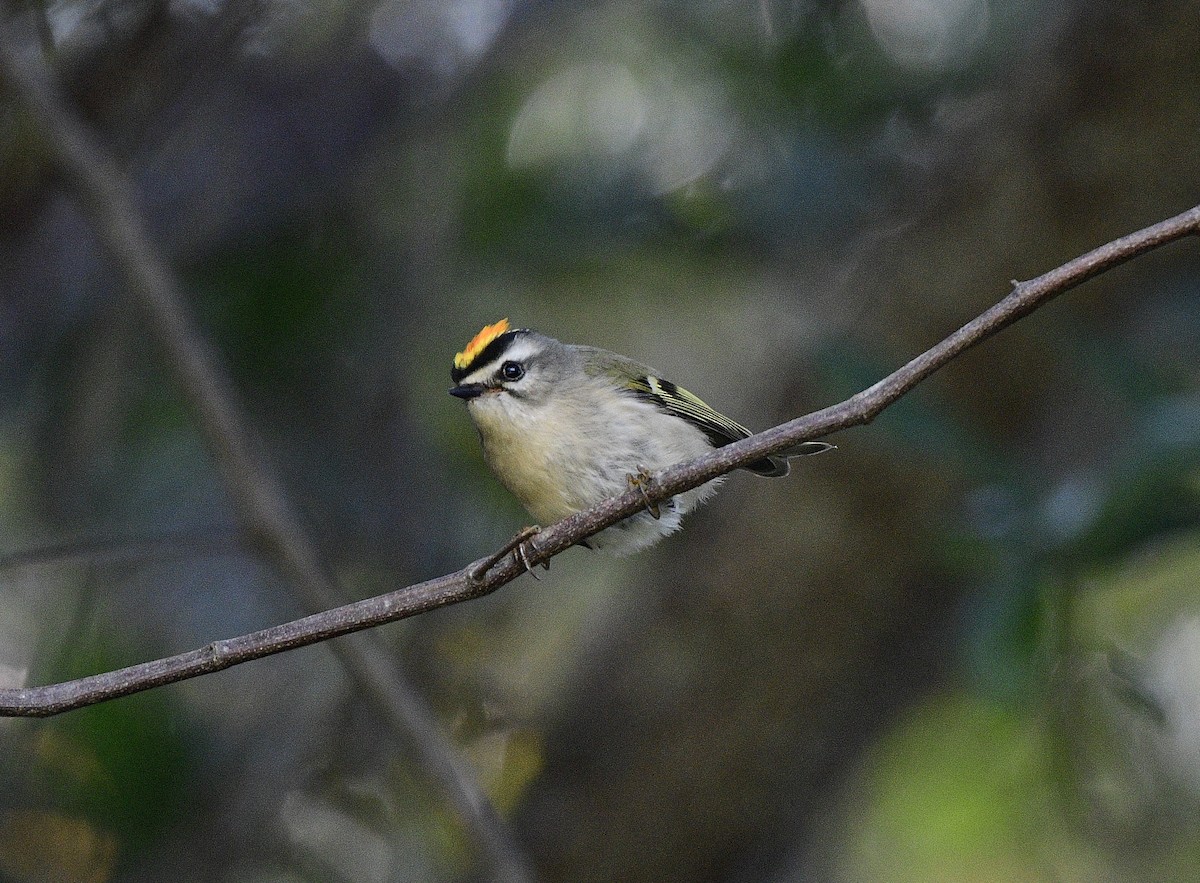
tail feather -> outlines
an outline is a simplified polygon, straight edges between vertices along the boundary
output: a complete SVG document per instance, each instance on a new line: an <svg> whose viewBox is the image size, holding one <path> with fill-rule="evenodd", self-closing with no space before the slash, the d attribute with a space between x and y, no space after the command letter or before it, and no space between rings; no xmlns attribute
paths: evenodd
<svg viewBox="0 0 1200 883"><path fill-rule="evenodd" d="M837 448L833 444L821 441L807 441L787 449L781 454L762 459L748 464L743 468L765 477L783 477L789 474L790 470L789 458L807 456L823 453Z"/></svg>
<svg viewBox="0 0 1200 883"><path fill-rule="evenodd" d="M790 473L790 466L786 459L775 457L769 457L747 464L744 468L758 475L766 477L784 477Z"/></svg>

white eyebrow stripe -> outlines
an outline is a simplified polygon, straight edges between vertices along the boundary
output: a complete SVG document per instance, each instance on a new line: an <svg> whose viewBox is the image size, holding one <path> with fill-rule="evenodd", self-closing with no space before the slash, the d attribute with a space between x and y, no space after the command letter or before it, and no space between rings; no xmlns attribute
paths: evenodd
<svg viewBox="0 0 1200 883"><path fill-rule="evenodd" d="M491 377L494 373L494 368L498 360L494 360L480 367L463 377L459 384L464 385L469 385L483 383Z"/></svg>
<svg viewBox="0 0 1200 883"><path fill-rule="evenodd" d="M509 361L524 362L541 350L540 346L534 341L523 336L515 339L498 358L493 360L491 364L494 366L503 361Z"/></svg>

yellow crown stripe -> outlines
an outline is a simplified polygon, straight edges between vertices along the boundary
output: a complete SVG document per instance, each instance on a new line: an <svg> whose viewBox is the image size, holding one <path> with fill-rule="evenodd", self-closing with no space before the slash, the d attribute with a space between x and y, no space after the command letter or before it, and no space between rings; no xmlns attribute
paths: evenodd
<svg viewBox="0 0 1200 883"><path fill-rule="evenodd" d="M493 324L485 326L466 346L463 351L456 354L454 358L454 367L458 369L465 369L472 363L479 354L483 350L495 339L509 330L509 320L505 318Z"/></svg>

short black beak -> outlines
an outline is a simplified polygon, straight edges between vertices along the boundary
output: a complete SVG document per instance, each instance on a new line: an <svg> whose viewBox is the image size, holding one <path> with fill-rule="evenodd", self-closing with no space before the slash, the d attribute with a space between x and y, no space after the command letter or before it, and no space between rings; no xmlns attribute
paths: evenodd
<svg viewBox="0 0 1200 883"><path fill-rule="evenodd" d="M449 391L450 395L466 400L469 400L482 394L485 389L485 385L478 383L469 384L452 387Z"/></svg>

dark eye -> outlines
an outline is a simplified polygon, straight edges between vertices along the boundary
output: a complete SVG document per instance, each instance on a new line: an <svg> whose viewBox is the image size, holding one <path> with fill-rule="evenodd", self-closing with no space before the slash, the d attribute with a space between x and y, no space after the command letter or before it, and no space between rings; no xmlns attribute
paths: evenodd
<svg viewBox="0 0 1200 883"><path fill-rule="evenodd" d="M506 361L500 366L499 373L502 379L512 382L520 379L524 376L525 371L522 365L516 362L510 361Z"/></svg>

